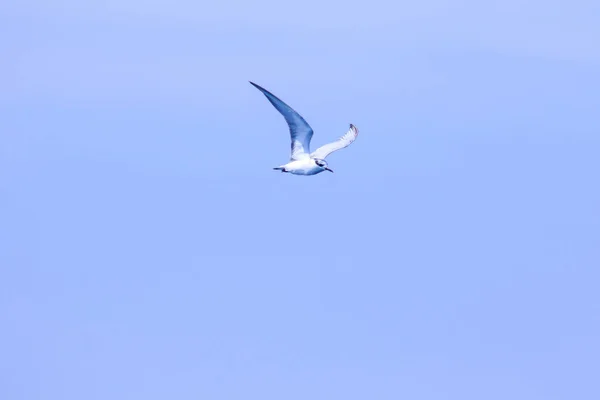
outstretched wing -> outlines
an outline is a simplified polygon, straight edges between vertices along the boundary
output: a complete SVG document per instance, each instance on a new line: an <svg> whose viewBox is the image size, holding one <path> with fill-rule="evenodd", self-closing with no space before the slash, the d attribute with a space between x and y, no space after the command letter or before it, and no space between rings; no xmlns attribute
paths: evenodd
<svg viewBox="0 0 600 400"><path fill-rule="evenodd" d="M310 143L313 133L312 129L302 116L274 95L265 89L250 81L251 84L262 92L276 109L283 115L289 127L291 138L291 159L294 160L309 158L310 148L309 150Z"/></svg>
<svg viewBox="0 0 600 400"><path fill-rule="evenodd" d="M348 146L353 142L354 142L359 132L357 128L354 125L350 124L350 129L342 136L336 141L322 146L315 150L310 156L312 158L324 159L333 152L344 148Z"/></svg>

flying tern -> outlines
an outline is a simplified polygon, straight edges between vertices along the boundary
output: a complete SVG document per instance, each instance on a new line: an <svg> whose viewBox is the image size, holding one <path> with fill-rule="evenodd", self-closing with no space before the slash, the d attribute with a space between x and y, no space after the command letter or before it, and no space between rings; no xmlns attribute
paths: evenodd
<svg viewBox="0 0 600 400"><path fill-rule="evenodd" d="M277 97L257 84L249 82L255 87L263 93L269 101L283 116L288 124L291 138L291 156L289 162L273 169L297 175L315 175L324 171L334 172L328 166L325 158L332 153L348 146L354 141L358 135L358 129L352 124L347 132L337 140L331 143L321 146L311 153L310 150L310 142L313 135L313 131L309 124L304 120L302 116Z"/></svg>

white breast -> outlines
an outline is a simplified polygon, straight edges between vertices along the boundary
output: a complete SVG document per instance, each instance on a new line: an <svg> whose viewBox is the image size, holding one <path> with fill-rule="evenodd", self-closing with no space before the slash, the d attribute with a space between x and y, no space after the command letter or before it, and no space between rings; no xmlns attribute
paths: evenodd
<svg viewBox="0 0 600 400"><path fill-rule="evenodd" d="M324 169L320 167L315 163L314 159L304 159L300 160L296 160L284 165L286 171L293 174L300 175L313 175L323 171Z"/></svg>

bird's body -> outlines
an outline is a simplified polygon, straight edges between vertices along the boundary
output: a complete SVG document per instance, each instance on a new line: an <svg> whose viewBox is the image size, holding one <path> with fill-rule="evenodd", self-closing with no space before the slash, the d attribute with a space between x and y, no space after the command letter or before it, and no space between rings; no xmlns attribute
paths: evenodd
<svg viewBox="0 0 600 400"><path fill-rule="evenodd" d="M317 174L326 170L326 168L318 165L314 159L310 158L304 158L306 159L293 160L286 164L273 169L277 170L281 170L282 172L286 172L297 175L313 175Z"/></svg>
<svg viewBox="0 0 600 400"><path fill-rule="evenodd" d="M252 82L249 82L262 92L276 109L282 114L288 124L291 138L291 153L290 162L273 169L297 175L315 175L324 171L334 172L328 166L325 158L333 152L349 146L355 140L358 135L358 130L354 125L350 124L350 129L341 137L336 141L320 147L312 153L310 151L310 142L313 134L313 130L303 118L295 111L285 103L268 91Z"/></svg>

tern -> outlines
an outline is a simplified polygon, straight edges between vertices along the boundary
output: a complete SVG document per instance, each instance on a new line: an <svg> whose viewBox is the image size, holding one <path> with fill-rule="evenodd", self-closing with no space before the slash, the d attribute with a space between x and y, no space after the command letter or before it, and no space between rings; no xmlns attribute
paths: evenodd
<svg viewBox="0 0 600 400"><path fill-rule="evenodd" d="M271 93L257 84L249 82L255 87L263 93L269 101L283 116L288 124L291 138L291 156L289 162L273 169L283 172L299 175L315 175L325 171L334 172L328 166L325 158L332 153L348 146L354 141L358 135L358 129L352 124L347 132L337 140L331 143L322 146L310 153L310 142L313 135L313 131L309 124L304 120L302 116L281 100Z"/></svg>

